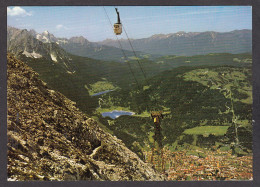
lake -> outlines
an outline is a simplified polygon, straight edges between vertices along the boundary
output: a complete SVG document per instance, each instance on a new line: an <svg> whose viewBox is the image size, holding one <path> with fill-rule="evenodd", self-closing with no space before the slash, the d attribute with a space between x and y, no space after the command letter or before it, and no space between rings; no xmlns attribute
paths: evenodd
<svg viewBox="0 0 260 187"><path fill-rule="evenodd" d="M109 117L113 119L115 119L120 116L123 115L133 115L136 113L127 111L123 111L113 110L115 111L107 112L102 113L102 116L105 117Z"/></svg>
<svg viewBox="0 0 260 187"><path fill-rule="evenodd" d="M114 91L112 90L105 90L107 91L103 91L92 95L90 96L96 96L101 95L107 93L111 91Z"/></svg>

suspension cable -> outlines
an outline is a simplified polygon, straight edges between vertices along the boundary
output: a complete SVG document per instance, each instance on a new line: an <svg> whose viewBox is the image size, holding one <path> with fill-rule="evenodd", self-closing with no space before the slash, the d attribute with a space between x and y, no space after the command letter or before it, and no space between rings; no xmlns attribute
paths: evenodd
<svg viewBox="0 0 260 187"><path fill-rule="evenodd" d="M147 80L147 78L145 73L141 65L140 61L139 61L135 51L131 42L129 38L125 28L123 24L122 26L124 31L127 37L128 41L135 56L141 70L144 76L146 82Z"/></svg>
<svg viewBox="0 0 260 187"><path fill-rule="evenodd" d="M120 41L116 35L116 37L118 42L120 46L120 48L124 56L125 62L127 63L130 70L130 72L131 72L138 87L139 90L140 88L140 86L135 76L130 64L127 59L127 57L124 50L123 51L122 45ZM111 21L104 6L103 7L103 8L105 12L111 26L112 30L113 30L113 26Z"/></svg>
<svg viewBox="0 0 260 187"><path fill-rule="evenodd" d="M125 28L123 23L122 25L123 29L127 37L129 43L133 52L136 59L141 70L147 84L149 85L147 81L147 78L145 73L141 65L140 61L139 61L135 51L131 42L129 38ZM114 8L116 8L115 5ZM121 22L122 24L122 21Z"/></svg>
<svg viewBox="0 0 260 187"><path fill-rule="evenodd" d="M145 73L142 67L140 62L137 57L136 53L130 40L127 33L125 27L124 29L124 25L122 24L123 28L124 32L125 32L129 43L135 56L140 68L143 75L145 79L146 84L149 85L146 74ZM126 60L127 63L134 78L136 83L137 83L138 89L141 90L140 87L141 89L141 87L138 82L131 67L129 62ZM127 57L124 51L121 43L119 39L118 40L118 36L116 36L118 42L120 46L120 48L123 54L125 59L127 59ZM105 12L110 24L113 30L113 26L111 21L104 6L103 7L103 8ZM155 95L154 102L157 103L157 99ZM148 105L146 105L147 110L148 109ZM121 18L121 23L122 23L122 19Z"/></svg>
<svg viewBox="0 0 260 187"><path fill-rule="evenodd" d="M128 41L135 56L140 68L145 79L146 84L149 86L147 78L145 73L138 58L137 57L136 53L130 40L127 33L125 28L123 23L122 25L123 29L126 34ZM135 77L131 67L128 61L126 60L127 63L136 82L138 86L138 88L141 92L141 90L136 78ZM117 40L119 44L123 54L124 54L124 58L127 59L126 55L122 47L121 43L116 35ZM113 26L105 9L103 5L104 10L112 28L113 30ZM162 150L160 145L161 152L161 156L163 156L163 149ZM156 104L157 102L157 101L156 94L154 100ZM163 163L164 165L163 157L162 158L162 169L163 167ZM146 102L146 108L148 111L148 105ZM121 22L122 24L122 21ZM150 112L151 114L151 111Z"/></svg>

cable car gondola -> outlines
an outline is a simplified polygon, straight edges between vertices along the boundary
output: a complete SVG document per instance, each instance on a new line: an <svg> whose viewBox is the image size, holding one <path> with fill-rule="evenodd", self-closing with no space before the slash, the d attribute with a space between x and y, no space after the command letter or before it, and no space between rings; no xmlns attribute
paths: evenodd
<svg viewBox="0 0 260 187"><path fill-rule="evenodd" d="M119 13L117 9L118 8L115 8L117 15L117 23L114 24L114 33L117 35L121 35L122 31L122 25L120 21L120 18Z"/></svg>

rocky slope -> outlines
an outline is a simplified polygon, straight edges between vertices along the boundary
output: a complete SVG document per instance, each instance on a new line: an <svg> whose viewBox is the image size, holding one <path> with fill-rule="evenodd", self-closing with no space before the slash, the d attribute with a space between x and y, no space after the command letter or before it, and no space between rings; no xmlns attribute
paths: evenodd
<svg viewBox="0 0 260 187"><path fill-rule="evenodd" d="M38 74L22 62L16 59L12 56L8 54L8 179L11 180L110 180L164 180L151 167L138 158L138 156L125 147L124 143L120 140L99 128L96 121L86 116L75 107L73 102L69 100L61 94L49 89L45 83L38 79Z"/></svg>

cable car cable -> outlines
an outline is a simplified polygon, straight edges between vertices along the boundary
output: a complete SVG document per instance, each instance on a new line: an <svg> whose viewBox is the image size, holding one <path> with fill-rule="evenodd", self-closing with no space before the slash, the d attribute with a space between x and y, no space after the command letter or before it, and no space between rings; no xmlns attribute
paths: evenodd
<svg viewBox="0 0 260 187"><path fill-rule="evenodd" d="M139 61L135 51L131 42L129 38L125 28L123 24L122 25L123 29L127 37L128 41L135 56L141 70L145 79L146 83L149 85L147 81L147 78L145 73L141 65L140 61ZM114 7L116 10L117 12L117 9L114 5Z"/></svg>
<svg viewBox="0 0 260 187"><path fill-rule="evenodd" d="M124 25L123 24L123 29L126 34L128 41L136 58L140 68L142 72L145 79L146 84L149 85L149 83L147 79L146 75L142 67L140 62L137 57L136 53L130 40L127 33L125 27L124 29ZM140 87L141 89L141 87L138 82L131 67L129 62L127 61L126 61L134 78L136 83L137 83L138 89L141 90ZM121 43L117 36L116 34L116 36L117 40L120 46L121 50L124 55L124 58L127 59L127 57L124 51ZM113 26L111 21L104 6L103 7L103 8L105 12L110 24L113 30ZM154 101L155 105L157 103L157 99L155 96ZM146 108L148 109L148 104ZM114 8L116 9L115 5ZM122 21L121 22L122 24ZM151 114L151 111L150 112Z"/></svg>
<svg viewBox="0 0 260 187"><path fill-rule="evenodd" d="M117 36L116 34L116 36L117 40L120 46L120 48L124 56L125 60L126 64L127 63L131 73L132 73L132 74L137 85L138 89L140 89L140 86L135 76L130 64L127 60L127 57L122 47L122 45L120 41ZM111 21L104 6L103 7L103 8L108 19L112 29L113 29L113 26Z"/></svg>
<svg viewBox="0 0 260 187"><path fill-rule="evenodd" d="M146 82L147 82L147 78L145 73L141 65L140 61L139 61L135 51L131 42L125 29L124 25L122 26L124 31L126 35L130 45L135 56L141 70L144 76Z"/></svg>
<svg viewBox="0 0 260 187"><path fill-rule="evenodd" d="M127 38L133 52L135 56L139 66L143 75L145 79L146 84L149 85L150 85L148 81L147 77L142 67L140 62L137 57L136 53L130 40L125 28L123 24L122 25L122 26ZM157 102L156 96L154 100L155 102L156 104ZM117 9L115 6L113 7L116 9ZM148 104L146 108L148 109ZM121 47L122 49L122 46ZM140 88L139 89L140 91Z"/></svg>
<svg viewBox="0 0 260 187"><path fill-rule="evenodd" d="M140 68L145 79L145 81L149 86L148 81L146 75L142 67L140 62L137 57L136 53L130 40L127 33L125 28L124 25L122 26L124 31L125 32L129 43L135 56ZM158 123L155 127L157 129L159 128L158 135L159 136L161 137L160 124L159 126L160 122L156 120L155 120L156 119L160 120L158 114L155 115L157 115L156 118L154 118L154 120L155 124ZM163 150L162 145L161 138L157 139L159 138L157 137L155 141L159 144L159 148L161 151L161 157L163 154ZM141 90L136 78L135 77L131 67L128 61L126 60L127 63L134 78L138 86L138 89ZM121 43L116 35L117 40L124 55L125 59L127 59L125 52L123 50ZM112 28L113 30L113 26L105 9L103 5L103 7L107 17L108 18ZM118 10L117 12L117 8L115 8L118 15L118 20L120 20ZM162 158L162 169L164 164L163 157ZM157 99L155 95L154 101L157 103ZM161 112L159 112L161 117L162 119L163 117L163 116ZM151 110L150 112L153 119L153 114ZM148 109L148 105L146 103L146 109ZM156 134L157 131L154 133ZM119 23L121 22L119 21L118 21ZM156 127L157 125L158 127Z"/></svg>

